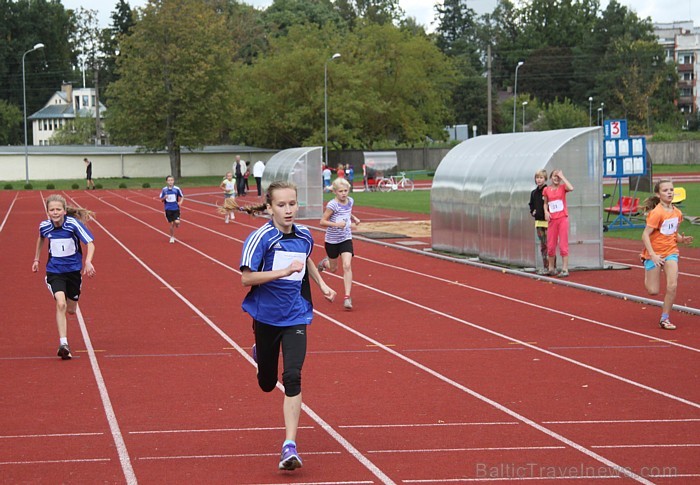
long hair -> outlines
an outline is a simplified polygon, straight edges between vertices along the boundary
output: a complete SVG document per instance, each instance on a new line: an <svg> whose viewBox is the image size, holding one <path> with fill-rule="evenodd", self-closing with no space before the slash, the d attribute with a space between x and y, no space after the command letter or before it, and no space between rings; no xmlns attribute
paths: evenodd
<svg viewBox="0 0 700 485"><path fill-rule="evenodd" d="M50 202L57 202L61 203L66 212L68 216L74 217L79 220L85 224L94 219L94 212L84 208L78 207L74 207L67 204L66 199L62 196L58 194L53 194L48 196L46 200L46 208L48 211L48 206Z"/></svg>
<svg viewBox="0 0 700 485"><path fill-rule="evenodd" d="M282 189L292 189L297 193L297 187L294 183L286 181L274 181L267 188L264 202L256 205L247 205L239 209L250 214L265 213L268 205L272 205L272 199L274 191Z"/></svg>
<svg viewBox="0 0 700 485"><path fill-rule="evenodd" d="M224 215L230 212L240 209L238 205L233 197L229 197L224 200L224 202L222 206L217 207L217 210L220 214Z"/></svg>
<svg viewBox="0 0 700 485"><path fill-rule="evenodd" d="M669 179L660 179L654 186L654 194L649 197L645 199L642 205L643 212L647 213L654 209L660 202L659 194L661 185L668 183L672 184L672 181Z"/></svg>

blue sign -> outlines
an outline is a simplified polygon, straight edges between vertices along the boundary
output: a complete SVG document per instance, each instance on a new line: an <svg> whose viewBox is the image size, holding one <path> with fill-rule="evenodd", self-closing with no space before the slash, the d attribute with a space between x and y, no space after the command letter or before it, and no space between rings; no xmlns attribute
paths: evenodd
<svg viewBox="0 0 700 485"><path fill-rule="evenodd" d="M604 124L604 136L603 157L604 163L603 176L619 178L646 175L646 141L645 137L627 137L627 120L606 120Z"/></svg>

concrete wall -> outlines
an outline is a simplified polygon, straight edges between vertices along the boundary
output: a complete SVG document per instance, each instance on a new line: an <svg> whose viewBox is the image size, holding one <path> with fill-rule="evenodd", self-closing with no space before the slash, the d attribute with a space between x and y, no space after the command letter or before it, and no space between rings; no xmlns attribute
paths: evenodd
<svg viewBox="0 0 700 485"><path fill-rule="evenodd" d="M682 142L651 142L647 143L647 149L651 156L655 164L677 164L681 165L686 164L700 164L700 141L684 141Z"/></svg>
<svg viewBox="0 0 700 485"><path fill-rule="evenodd" d="M77 179L85 177L85 165L82 159L86 157L93 162L93 177L98 183L100 178L145 177L153 178L164 177L171 173L168 153L138 153L133 150L111 153L84 153L76 152L74 147L67 148L70 153L61 153L60 148L46 147L40 148L52 148L50 152L33 152L37 147L32 147L28 158L29 180L48 180ZM195 152L183 152L181 156L182 177L219 175L224 176L227 171L231 171L235 155L239 155L248 162L260 160L267 162L276 151L257 151L233 150L229 152L224 151L210 152L205 151ZM0 181L16 181L25 180L26 170L24 153L21 149L15 153L0 152Z"/></svg>

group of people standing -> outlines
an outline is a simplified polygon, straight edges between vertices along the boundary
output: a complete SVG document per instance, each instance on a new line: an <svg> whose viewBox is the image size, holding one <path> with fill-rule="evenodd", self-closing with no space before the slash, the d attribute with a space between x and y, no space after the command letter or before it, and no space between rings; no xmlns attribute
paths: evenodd
<svg viewBox="0 0 700 485"><path fill-rule="evenodd" d="M674 188L672 180L662 179L654 185L654 193L643 202L643 210L646 215L646 224L642 234L643 249L640 258L645 270L644 286L650 295L656 295L660 293L661 271L666 274L666 289L659 323L660 329L673 330L677 328L670 320L670 314L677 293L679 252L678 244L691 244L694 237L677 232L683 219L682 212L673 204ZM569 255L568 238L569 226L566 194L574 190L573 186L566 178L561 170L553 170L550 175L550 185L546 185L548 173L544 170L540 170L535 173L536 188L531 192L529 206L531 214L535 219L536 234L539 239L544 268L537 273L553 276L569 277L568 264ZM561 272L556 270L556 252L558 246L562 262Z"/></svg>
<svg viewBox="0 0 700 485"><path fill-rule="evenodd" d="M342 178L348 180L351 192L353 190L354 174L354 167L350 164L339 164L335 169L328 166L324 166L322 172L323 188L324 192L330 192L334 190L331 187L332 172L335 171L337 178Z"/></svg>

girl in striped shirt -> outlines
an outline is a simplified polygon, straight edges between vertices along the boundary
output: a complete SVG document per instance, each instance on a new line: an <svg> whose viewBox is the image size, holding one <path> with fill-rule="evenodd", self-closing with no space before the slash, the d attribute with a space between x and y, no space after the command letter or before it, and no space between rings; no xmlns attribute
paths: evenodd
<svg viewBox="0 0 700 485"><path fill-rule="evenodd" d="M320 222L320 226L328 228L325 237L325 246L327 257L320 262L318 267L319 271L328 270L335 273L338 267L338 256L342 261L345 296L343 304L345 309L352 310L351 288L352 284L352 269L351 264L354 254L352 240L352 227L360 224L360 219L351 214L354 202L353 198L349 196L350 184L345 178L336 178L331 186L335 196L327 205Z"/></svg>

